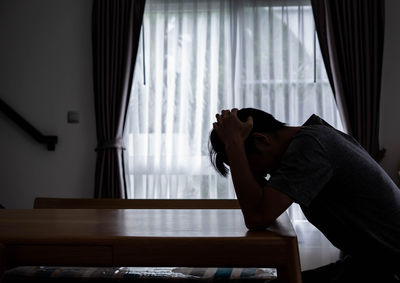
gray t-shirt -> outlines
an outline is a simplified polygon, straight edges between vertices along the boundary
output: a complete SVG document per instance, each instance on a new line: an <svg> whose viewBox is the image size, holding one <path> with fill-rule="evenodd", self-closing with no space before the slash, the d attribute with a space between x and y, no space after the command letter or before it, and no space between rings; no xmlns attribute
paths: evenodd
<svg viewBox="0 0 400 283"><path fill-rule="evenodd" d="M278 169L272 173L268 185L288 195L292 200L300 205L307 219L319 229L336 247L356 257L398 265L400 261L400 190L385 172L353 138L335 129L314 114L303 126L290 143L281 161Z"/></svg>

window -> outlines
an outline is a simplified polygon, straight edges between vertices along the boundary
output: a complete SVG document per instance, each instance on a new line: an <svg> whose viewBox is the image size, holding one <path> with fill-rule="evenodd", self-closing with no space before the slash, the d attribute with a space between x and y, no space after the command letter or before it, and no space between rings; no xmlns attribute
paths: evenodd
<svg viewBox="0 0 400 283"><path fill-rule="evenodd" d="M148 0L144 16L140 47L138 52L131 101L129 108L126 131L130 198L235 198L231 180L220 177L210 165L207 146L209 134L217 112L234 107L255 107L271 113L278 119L289 124L296 125L303 123L313 113L318 114L334 126L341 128L339 117L315 36L313 16L310 4L304 1L236 1L226 0L170 1Z"/></svg>

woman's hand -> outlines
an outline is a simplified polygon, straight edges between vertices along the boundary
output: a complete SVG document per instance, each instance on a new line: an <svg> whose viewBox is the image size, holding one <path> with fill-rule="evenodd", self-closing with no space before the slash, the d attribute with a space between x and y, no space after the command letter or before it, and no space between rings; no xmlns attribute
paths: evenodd
<svg viewBox="0 0 400 283"><path fill-rule="evenodd" d="M253 127L253 120L251 116L249 116L246 122L243 122L238 118L237 113L238 109L234 108L231 111L227 110L222 110L221 114L216 114L217 123L213 123L213 127L221 141L227 146L231 143L240 142L244 142L249 135Z"/></svg>

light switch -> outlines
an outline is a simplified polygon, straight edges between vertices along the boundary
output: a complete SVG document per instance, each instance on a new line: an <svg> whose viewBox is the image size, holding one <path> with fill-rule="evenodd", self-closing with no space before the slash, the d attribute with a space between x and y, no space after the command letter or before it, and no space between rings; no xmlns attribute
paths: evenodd
<svg viewBox="0 0 400 283"><path fill-rule="evenodd" d="M72 123L76 124L80 122L80 116L79 112L75 111L68 111L67 116L68 118L67 119L68 123Z"/></svg>

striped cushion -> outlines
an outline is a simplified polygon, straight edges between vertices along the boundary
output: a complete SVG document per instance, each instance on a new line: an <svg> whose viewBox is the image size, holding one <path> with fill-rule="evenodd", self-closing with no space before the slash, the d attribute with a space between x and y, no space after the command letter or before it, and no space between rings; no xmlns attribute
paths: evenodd
<svg viewBox="0 0 400 283"><path fill-rule="evenodd" d="M158 282L162 281L169 282L210 282L215 281L222 282L226 281L233 282L241 282L245 281L258 282L267 282L276 278L276 270L268 268L204 268L142 267L116 267L112 268L82 267L71 267L25 266L12 269L6 272L4 282L62 282L141 282Z"/></svg>

